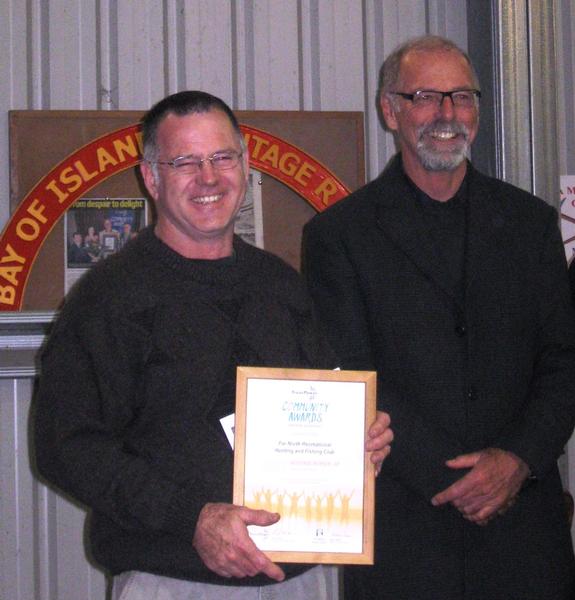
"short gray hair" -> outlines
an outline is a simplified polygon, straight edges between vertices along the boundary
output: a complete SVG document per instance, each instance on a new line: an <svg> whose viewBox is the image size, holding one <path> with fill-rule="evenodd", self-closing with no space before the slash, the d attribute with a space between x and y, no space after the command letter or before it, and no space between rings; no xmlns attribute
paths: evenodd
<svg viewBox="0 0 575 600"><path fill-rule="evenodd" d="M400 78L400 69L402 60L409 52L416 51L435 51L439 50L454 51L460 54L465 59L469 66L472 76L474 88L480 89L477 75L469 57L467 53L462 50L453 42L449 39L433 35L427 35L410 39L400 45L386 58L381 67L379 74L378 99L384 95L395 90Z"/></svg>

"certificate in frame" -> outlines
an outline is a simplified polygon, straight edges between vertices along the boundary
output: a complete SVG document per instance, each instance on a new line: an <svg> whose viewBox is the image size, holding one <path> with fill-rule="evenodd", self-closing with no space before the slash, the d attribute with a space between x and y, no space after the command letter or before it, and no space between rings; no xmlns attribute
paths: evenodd
<svg viewBox="0 0 575 600"><path fill-rule="evenodd" d="M258 547L271 559L279 562L342 564L373 564L374 516L374 467L364 449L368 429L376 415L376 373L369 371L350 371L249 367L238 367L235 424L234 484L233 497L234 504L281 513L280 522L268 527L248 526L250 535Z"/></svg>

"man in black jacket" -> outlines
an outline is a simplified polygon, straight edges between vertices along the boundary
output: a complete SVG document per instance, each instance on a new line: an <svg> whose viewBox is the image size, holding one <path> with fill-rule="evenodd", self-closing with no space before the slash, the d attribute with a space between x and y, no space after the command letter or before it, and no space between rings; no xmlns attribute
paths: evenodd
<svg viewBox="0 0 575 600"><path fill-rule="evenodd" d="M248 534L247 525L270 526L278 521L279 514L232 505L233 454L220 420L234 412L236 365L331 368L338 364L317 331L310 304L298 274L278 258L243 242L233 235L234 220L247 190L248 156L236 118L223 101L203 92L182 92L164 99L149 111L143 121L144 160L141 166L144 182L156 205L157 223L142 232L123 249L92 269L68 298L43 354L35 424L36 462L42 475L89 507L92 554L114 577L113 598L122 600L174 598L243 599L266 597L308 600L326 599L326 570L320 566L276 564L255 546ZM365 447L378 467L389 451L391 436L387 416L380 412Z"/></svg>
<svg viewBox="0 0 575 600"><path fill-rule="evenodd" d="M574 559L556 461L571 435L575 419L575 319L569 300L564 252L557 225L557 212L534 196L476 171L465 157L479 126L479 84L468 57L449 40L429 36L407 42L389 56L382 67L379 103L387 128L394 133L399 150L380 177L313 219L304 230L304 266L310 289L344 368L375 369L379 374L380 406L389 412L394 423L395 445L378 481L375 566L346 569L347 600L567 600L575 595Z"/></svg>

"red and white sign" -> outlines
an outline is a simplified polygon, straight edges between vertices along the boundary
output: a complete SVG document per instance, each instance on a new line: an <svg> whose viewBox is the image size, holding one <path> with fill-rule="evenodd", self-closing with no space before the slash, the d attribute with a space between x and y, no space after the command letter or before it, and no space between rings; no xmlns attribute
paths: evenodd
<svg viewBox="0 0 575 600"><path fill-rule="evenodd" d="M0 239L0 311L16 311L20 310L29 273L40 248L54 226L70 207L90 190L106 179L139 163L141 159L142 148L140 126L136 124L110 133L96 139L79 149L62 161L40 180L21 202L9 221ZM250 155L251 166L283 182L306 200L319 212L323 210L349 194L348 188L324 166L305 152L289 143L262 130L242 125L242 129Z"/></svg>

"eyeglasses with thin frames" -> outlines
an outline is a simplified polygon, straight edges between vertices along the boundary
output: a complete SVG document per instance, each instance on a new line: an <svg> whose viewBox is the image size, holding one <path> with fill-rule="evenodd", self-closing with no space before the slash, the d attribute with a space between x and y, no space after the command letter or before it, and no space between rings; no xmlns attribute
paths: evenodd
<svg viewBox="0 0 575 600"><path fill-rule="evenodd" d="M203 168L206 162L210 163L214 170L221 171L232 169L238 165L243 152L230 150L218 152L206 158L200 158L191 155L177 157L169 161L147 161L151 164L166 165L170 166L178 173L189 175L199 173Z"/></svg>
<svg viewBox="0 0 575 600"><path fill-rule="evenodd" d="M454 107L465 108L472 108L477 107L478 101L481 97L481 92L476 89L461 89L446 92L435 90L418 90L412 93L394 92L390 93L411 101L414 107L424 108L425 107L440 107L447 96L450 99Z"/></svg>

